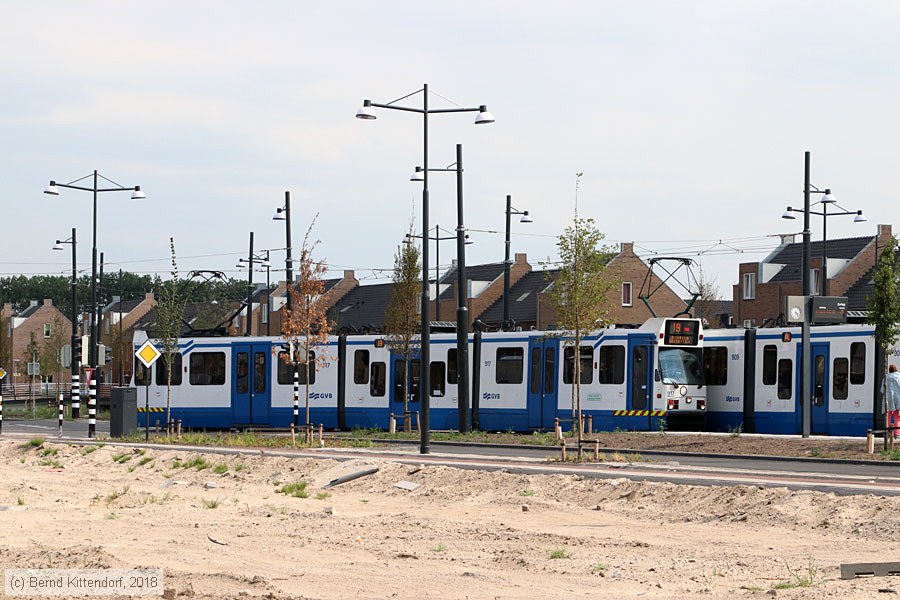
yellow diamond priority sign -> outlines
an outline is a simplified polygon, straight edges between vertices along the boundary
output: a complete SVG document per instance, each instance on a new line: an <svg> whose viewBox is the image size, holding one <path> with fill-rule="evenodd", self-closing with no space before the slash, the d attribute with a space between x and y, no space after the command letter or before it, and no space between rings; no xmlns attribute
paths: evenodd
<svg viewBox="0 0 900 600"><path fill-rule="evenodd" d="M135 355L142 363L145 367L150 368L153 364L162 354L155 346L149 338L135 353Z"/></svg>
<svg viewBox="0 0 900 600"><path fill-rule="evenodd" d="M7 372L1 366L0 368L0 380L2 380L7 374Z"/></svg>

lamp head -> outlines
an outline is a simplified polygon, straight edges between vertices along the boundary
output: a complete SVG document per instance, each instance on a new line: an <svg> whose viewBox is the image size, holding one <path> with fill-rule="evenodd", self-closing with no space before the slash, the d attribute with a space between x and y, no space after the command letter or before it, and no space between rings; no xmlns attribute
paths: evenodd
<svg viewBox="0 0 900 600"><path fill-rule="evenodd" d="M475 119L475 125L494 123L495 119L491 113L487 109L487 105L482 105L479 107L479 111Z"/></svg>
<svg viewBox="0 0 900 600"><path fill-rule="evenodd" d="M55 196L59 195L59 191L56 185L56 182L51 180L49 186L45 187L44 193L50 195L55 195Z"/></svg>
<svg viewBox="0 0 900 600"><path fill-rule="evenodd" d="M467 233L466 235L465 233L464 240L464 244L466 245L470 245L474 244L474 242Z"/></svg>
<svg viewBox="0 0 900 600"><path fill-rule="evenodd" d="M826 189L824 195L821 200L822 203L836 203L836 197L832 194L831 189Z"/></svg>
<svg viewBox="0 0 900 600"><path fill-rule="evenodd" d="M796 218L794 215L790 206L789 205L783 214L782 213L782 218L784 219L793 220Z"/></svg>
<svg viewBox="0 0 900 600"><path fill-rule="evenodd" d="M286 212L284 208L280 207L276 209L276 213L273 215L272 220L276 220L278 221L282 220L286 220Z"/></svg>
<svg viewBox="0 0 900 600"><path fill-rule="evenodd" d="M424 169L418 165L410 178L410 181L417 182L424 181Z"/></svg>
<svg viewBox="0 0 900 600"><path fill-rule="evenodd" d="M133 193L131 196L131 200L141 200L146 199L146 194L141 190L141 186L135 186Z"/></svg>
<svg viewBox="0 0 900 600"><path fill-rule="evenodd" d="M520 222L525 223L531 223L533 222L533 218L529 215L529 211L524 211L520 219Z"/></svg>
<svg viewBox="0 0 900 600"><path fill-rule="evenodd" d="M265 259L260 263L260 267L264 269L269 269L271 266L271 262L270 264L269 260Z"/></svg>
<svg viewBox="0 0 900 600"><path fill-rule="evenodd" d="M865 222L869 220L863 215L863 214L862 210L859 210L854 218L854 222Z"/></svg>
<svg viewBox="0 0 900 600"><path fill-rule="evenodd" d="M371 106L371 101L367 99L363 101L364 103L362 108L358 109L355 117L366 120L375 120L377 116L374 110Z"/></svg>
<svg viewBox="0 0 900 600"><path fill-rule="evenodd" d="M58 240L57 239L55 244L52 248L52 250L56 250L60 251L64 250L64 248L62 244L62 241Z"/></svg>
<svg viewBox="0 0 900 600"><path fill-rule="evenodd" d="M245 265L242 258L241 258L235 266L239 269L244 269L245 267Z"/></svg>

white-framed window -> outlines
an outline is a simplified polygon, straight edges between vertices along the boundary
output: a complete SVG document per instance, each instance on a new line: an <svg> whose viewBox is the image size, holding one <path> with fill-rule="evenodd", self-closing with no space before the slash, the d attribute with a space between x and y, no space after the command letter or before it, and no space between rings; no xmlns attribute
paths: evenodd
<svg viewBox="0 0 900 600"><path fill-rule="evenodd" d="M269 320L269 303L267 298L267 302L261 306L261 321L263 324L267 324Z"/></svg>
<svg viewBox="0 0 900 600"><path fill-rule="evenodd" d="M632 294L632 282L623 282L621 288L621 298L622 306L629 307L633 305Z"/></svg>
<svg viewBox="0 0 900 600"><path fill-rule="evenodd" d="M812 295L821 295L820 270L817 268L815 268L810 271L811 281L810 287Z"/></svg>
<svg viewBox="0 0 900 600"><path fill-rule="evenodd" d="M743 273L743 300L751 300L756 298L756 273Z"/></svg>
<svg viewBox="0 0 900 600"><path fill-rule="evenodd" d="M747 319L743 321L743 327L746 328L753 328L755 325L755 320L751 319Z"/></svg>
<svg viewBox="0 0 900 600"><path fill-rule="evenodd" d="M44 338L50 338L52 335L52 324L50 323L45 323L44 326Z"/></svg>

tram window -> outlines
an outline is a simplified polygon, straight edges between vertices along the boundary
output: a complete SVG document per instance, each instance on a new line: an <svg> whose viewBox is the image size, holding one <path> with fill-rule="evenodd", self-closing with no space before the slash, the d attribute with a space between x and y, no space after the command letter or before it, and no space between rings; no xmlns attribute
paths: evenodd
<svg viewBox="0 0 900 600"><path fill-rule="evenodd" d="M579 351L580 367L580 382L583 384L590 384L593 380L593 360L593 349L589 346L581 346ZM569 384L573 383L575 366L574 358L575 352L572 346L564 348L564 372L563 379L564 383Z"/></svg>
<svg viewBox="0 0 900 600"><path fill-rule="evenodd" d="M370 394L374 397L381 397L385 395L386 387L386 362L371 362L370 387Z"/></svg>
<svg viewBox="0 0 900 600"><path fill-rule="evenodd" d="M403 360L394 361L393 373L394 381L394 401L399 402L403 402L405 393L404 386L404 372L405 364ZM410 401L419 401L419 359L409 360L409 379Z"/></svg>
<svg viewBox="0 0 900 600"><path fill-rule="evenodd" d="M523 372L524 352L522 348L498 348L496 354L495 380L497 384L521 384L523 380Z"/></svg>
<svg viewBox="0 0 900 600"><path fill-rule="evenodd" d="M778 378L779 372L777 369L778 365L777 356L777 347L774 345L766 345L763 349L762 380L763 385L774 385Z"/></svg>
<svg viewBox="0 0 900 600"><path fill-rule="evenodd" d="M409 378L410 386L410 393L412 396L414 401L418 401L419 397L420 383L420 362L418 359L410 360L410 374Z"/></svg>
<svg viewBox="0 0 900 600"><path fill-rule="evenodd" d="M555 389L555 348L547 348L545 351L544 374L544 393L553 393Z"/></svg>
<svg viewBox="0 0 900 600"><path fill-rule="evenodd" d="M842 400L848 398L848 388L849 360L846 358L835 358L833 362L833 380L832 391L834 399Z"/></svg>
<svg viewBox="0 0 900 600"><path fill-rule="evenodd" d="M306 385L308 380L310 385L315 384L316 376L316 371L315 352L309 352L309 363L298 363L297 367L299 378L299 385Z"/></svg>
<svg viewBox="0 0 900 600"><path fill-rule="evenodd" d="M164 386L168 385L167 379L168 375L167 362L165 353L156 361L156 385L160 386ZM173 357L173 364L175 368L172 371L172 378L171 385L176 386L182 383L182 353L175 353Z"/></svg>
<svg viewBox="0 0 900 600"><path fill-rule="evenodd" d="M151 382L151 370L138 360L135 360L134 371L134 380L135 386L149 386Z"/></svg>
<svg viewBox="0 0 900 600"><path fill-rule="evenodd" d="M448 384L458 384L458 375L457 352L456 348L448 349L447 360L447 380Z"/></svg>
<svg viewBox="0 0 900 600"><path fill-rule="evenodd" d="M851 384L856 385L865 384L866 355L866 347L864 342L853 342L850 348L850 374L849 379Z"/></svg>
<svg viewBox="0 0 900 600"><path fill-rule="evenodd" d="M190 355L190 366L189 381L191 385L225 385L225 352L192 352ZM246 353L238 353L243 354L245 363L244 369L246 374Z"/></svg>
<svg viewBox="0 0 900 600"><path fill-rule="evenodd" d="M266 371L267 371L266 365L267 353L265 352L256 352L254 355L254 393L265 393L267 385Z"/></svg>
<svg viewBox="0 0 900 600"><path fill-rule="evenodd" d="M368 384L369 362L369 351L367 350L362 349L354 351L354 384Z"/></svg>
<svg viewBox="0 0 900 600"><path fill-rule="evenodd" d="M236 381L236 391L239 393L247 393L249 389L249 375L248 354L245 352L241 352L237 354Z"/></svg>
<svg viewBox="0 0 900 600"><path fill-rule="evenodd" d="M445 378L446 364L442 361L433 361L430 365L430 395L433 397L443 397L445 394Z"/></svg>
<svg viewBox="0 0 900 600"><path fill-rule="evenodd" d="M706 385L727 385L728 349L725 347L706 347L704 350L704 368Z"/></svg>
<svg viewBox="0 0 900 600"><path fill-rule="evenodd" d="M599 360L598 383L605 384L620 384L624 383L625 375L625 346L601 346L599 350Z"/></svg>
<svg viewBox="0 0 900 600"><path fill-rule="evenodd" d="M778 361L777 386L777 395L779 399L790 399L792 396L792 359L782 359Z"/></svg>
<svg viewBox="0 0 900 600"><path fill-rule="evenodd" d="M541 381L540 383L541 375L540 367L541 349L536 347L531 350L530 369L530 392L534 394L540 393L541 387Z"/></svg>
<svg viewBox="0 0 900 600"><path fill-rule="evenodd" d="M289 352L279 352L277 362L277 383L280 385L293 385L293 367L289 360Z"/></svg>

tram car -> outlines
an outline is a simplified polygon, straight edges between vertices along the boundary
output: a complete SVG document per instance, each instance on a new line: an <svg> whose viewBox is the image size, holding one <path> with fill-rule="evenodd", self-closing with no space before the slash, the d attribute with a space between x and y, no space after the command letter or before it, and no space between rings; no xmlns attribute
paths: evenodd
<svg viewBox="0 0 900 600"><path fill-rule="evenodd" d="M570 423L575 411L575 359L581 362L581 407L596 431L680 429L800 434L800 328L704 330L698 319L651 319L638 329L605 328L583 338L577 351L572 339L550 331L479 333L469 336L468 359L471 389L469 417L474 427L496 431L552 430L557 419ZM285 339L273 337L180 338L172 369L171 416L192 429L287 428L294 420L294 373L283 349ZM407 363L390 349L383 336L335 336L313 350L321 360L316 370L299 367L299 423L306 423L306 389L309 380L309 421L331 429L388 428L390 416L419 411L420 362L415 357ZM843 325L813 328L811 340L813 393L812 432L832 435L862 435L883 417L873 327ZM456 335L432 334L428 397L432 430L458 428L458 360ZM167 365L162 357L149 370L136 361L132 385L138 388L139 424L163 422L167 398ZM135 348L147 341L146 333L135 332ZM404 367L407 371L408 389L404 389ZM889 360L900 361L895 350Z"/></svg>

